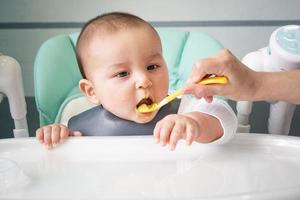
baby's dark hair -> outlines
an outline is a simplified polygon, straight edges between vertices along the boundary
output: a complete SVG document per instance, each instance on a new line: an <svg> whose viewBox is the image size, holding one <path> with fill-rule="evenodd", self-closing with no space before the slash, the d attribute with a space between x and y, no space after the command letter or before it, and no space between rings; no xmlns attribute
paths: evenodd
<svg viewBox="0 0 300 200"><path fill-rule="evenodd" d="M128 13L120 12L109 12L111 13L106 13L98 16L88 21L82 28L77 41L76 48L76 56L79 67L82 77L86 79L86 75L84 70L84 66L83 59L82 55L84 51L83 49L85 44L89 41L93 34L101 32L107 33L111 33L116 32L122 29L130 27L135 27L143 25L145 25L149 27L154 30L155 33L157 33L156 31L149 23L142 19L134 15Z"/></svg>

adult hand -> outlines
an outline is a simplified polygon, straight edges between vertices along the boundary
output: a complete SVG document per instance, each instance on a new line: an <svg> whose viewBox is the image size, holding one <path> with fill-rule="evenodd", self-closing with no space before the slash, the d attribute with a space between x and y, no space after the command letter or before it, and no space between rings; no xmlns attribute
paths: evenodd
<svg viewBox="0 0 300 200"><path fill-rule="evenodd" d="M211 101L213 95L219 95L224 96L233 100L249 100L254 97L260 82L259 77L258 79L259 74L246 66L241 62L227 49L223 49L216 54L208 58L200 60L194 64L191 75L187 82L187 84L184 88L184 94L192 94L199 98L203 97L209 102ZM227 84L216 84L206 85L196 84L203 78L209 74L214 74L218 76L226 76L229 81Z"/></svg>

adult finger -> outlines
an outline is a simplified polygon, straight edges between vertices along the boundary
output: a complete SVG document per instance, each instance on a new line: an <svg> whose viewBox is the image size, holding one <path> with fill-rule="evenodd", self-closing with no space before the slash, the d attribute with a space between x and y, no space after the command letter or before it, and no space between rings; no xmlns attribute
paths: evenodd
<svg viewBox="0 0 300 200"><path fill-rule="evenodd" d="M224 71L220 69L222 63L221 63L219 59L215 58L207 58L202 60L201 60L194 64L193 66L191 75L187 81L187 83L197 83L208 75L213 74L220 76L224 75L223 72Z"/></svg>
<svg viewBox="0 0 300 200"><path fill-rule="evenodd" d="M183 93L186 94L193 94L197 98L208 97L213 96L217 94L220 94L224 88L224 85L213 84L211 85L205 85L193 84L189 84L183 88Z"/></svg>

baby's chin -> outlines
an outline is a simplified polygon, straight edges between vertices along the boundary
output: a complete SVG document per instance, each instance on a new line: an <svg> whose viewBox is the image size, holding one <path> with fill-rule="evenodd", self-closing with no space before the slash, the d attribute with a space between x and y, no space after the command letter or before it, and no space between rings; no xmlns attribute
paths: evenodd
<svg viewBox="0 0 300 200"><path fill-rule="evenodd" d="M142 124L147 123L153 120L155 117L157 113L157 111L149 113L147 113L143 114L139 113L136 115L136 119L133 120L134 122Z"/></svg>

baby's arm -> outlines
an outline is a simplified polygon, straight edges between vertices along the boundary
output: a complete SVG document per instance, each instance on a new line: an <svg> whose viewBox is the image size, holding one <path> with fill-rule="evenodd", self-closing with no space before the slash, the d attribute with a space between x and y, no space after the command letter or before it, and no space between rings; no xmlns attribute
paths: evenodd
<svg viewBox="0 0 300 200"><path fill-rule="evenodd" d="M70 130L65 126L61 124L51 124L53 125L49 125L39 128L36 132L36 137L39 141L40 143L45 145L46 148L50 149L63 142L70 136L81 136L81 133L77 131L73 132Z"/></svg>
<svg viewBox="0 0 300 200"><path fill-rule="evenodd" d="M157 124L154 130L154 136L157 143L161 143L163 146L169 144L170 149L174 149L178 140L182 139L186 139L188 145L195 141L202 143L207 143L211 142L216 143L225 143L231 139L236 132L237 124L237 120L235 115L233 111L229 105L225 101L218 99L214 99L213 103L209 104L202 100L197 100L193 98L183 98L177 115L169 115L163 119L159 122Z"/></svg>
<svg viewBox="0 0 300 200"><path fill-rule="evenodd" d="M201 143L209 143L218 139L222 137L224 132L221 124L219 120L211 115L204 113L194 111L196 112L192 112L184 114L184 116L189 117L194 120L199 128L199 132L195 134L194 141Z"/></svg>

